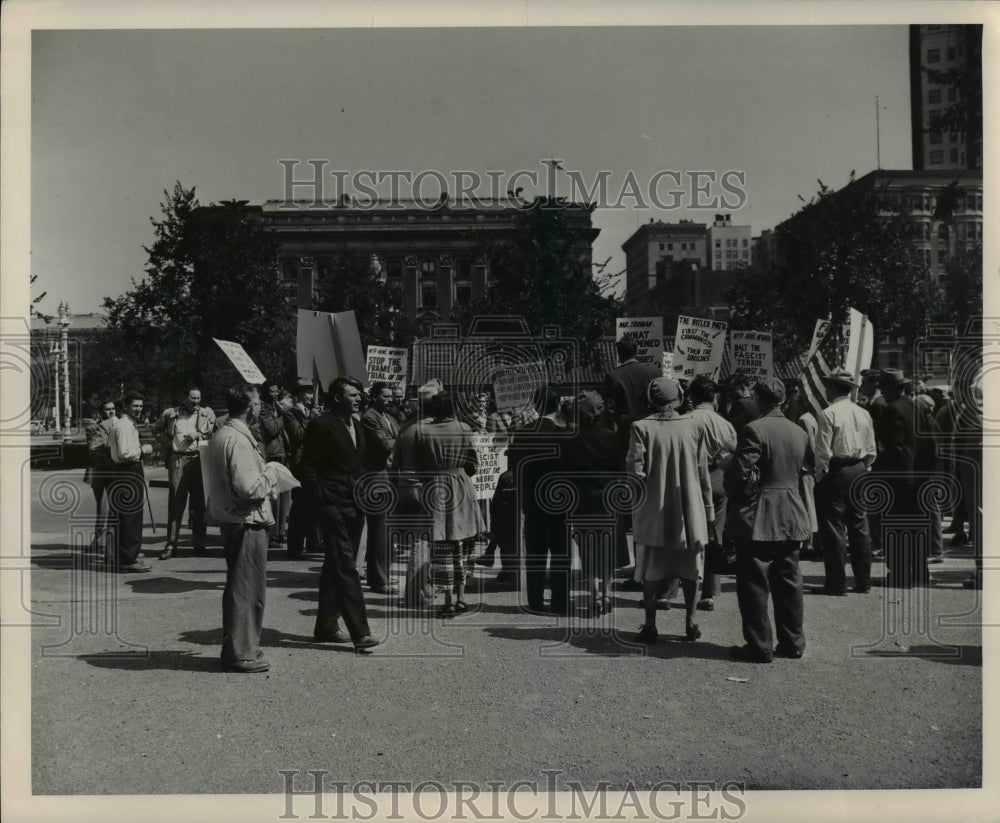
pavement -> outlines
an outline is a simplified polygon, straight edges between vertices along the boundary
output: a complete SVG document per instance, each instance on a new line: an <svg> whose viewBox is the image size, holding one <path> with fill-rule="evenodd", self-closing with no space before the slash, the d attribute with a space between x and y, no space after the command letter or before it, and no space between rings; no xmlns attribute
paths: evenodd
<svg viewBox="0 0 1000 823"><path fill-rule="evenodd" d="M167 491L154 482L150 492L157 534L146 524L144 545L152 573L114 576L81 563L94 502L81 472L31 471L31 600L31 774L34 794L130 794L281 793L285 785L281 770L301 772L296 788L310 786L305 770L326 770L337 781L545 781L544 770L560 770L560 780L647 790L658 781L735 781L749 789L959 788L980 786L983 767L981 593L961 588L972 560L952 554L933 569L934 585L909 599L888 588L842 598L806 596L804 658L757 665L730 661L728 647L743 643L733 578L726 578L714 613L698 613L703 636L697 643L682 642L683 610L659 612L660 643L647 649L631 641L643 620L639 593L617 589L612 614L599 619L526 614L517 593L490 590L495 571L477 567L468 614L450 621L403 608L396 597L365 593L374 635L385 641L369 655L311 640L321 559L287 560L281 550L270 551L263 651L273 667L266 675L224 674L218 664L225 565L216 529L211 529L207 556L190 556L190 533L183 531L179 556L161 562ZM806 585L822 583L822 564L802 562ZM573 604L585 606L585 591L577 584ZM899 623L901 609L911 609L909 625ZM395 563L392 573L400 583L404 566Z"/></svg>

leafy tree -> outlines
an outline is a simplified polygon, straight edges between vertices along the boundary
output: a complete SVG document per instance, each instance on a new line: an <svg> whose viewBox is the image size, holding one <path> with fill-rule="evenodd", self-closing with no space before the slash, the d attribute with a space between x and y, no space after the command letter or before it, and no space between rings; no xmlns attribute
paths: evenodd
<svg viewBox="0 0 1000 823"><path fill-rule="evenodd" d="M389 286L383 272L375 266L371 256L356 252L342 252L331 257L329 269L318 273L315 286L315 308L320 311L335 312L354 310L362 345L384 345L407 346L413 339L415 328L402 311L398 297Z"/></svg>
<svg viewBox="0 0 1000 823"><path fill-rule="evenodd" d="M539 200L520 214L513 239L505 243L482 243L489 260L489 286L485 297L455 313L457 321L464 322L481 315L515 315L524 317L534 335L540 334L543 326L557 325L563 338L574 338L579 342L584 362L590 361L597 349L598 339L614 333L614 320L622 311L622 301L604 294L607 284L593 277L589 256L589 239L581 236L578 223L572 220L573 212L585 207L567 205L563 200Z"/></svg>
<svg viewBox="0 0 1000 823"><path fill-rule="evenodd" d="M850 306L869 316L879 336L903 337L912 342L923 332L940 304L940 291L934 283L920 251L912 243L916 228L908 213L890 213L882 208L883 192L855 183L852 171L851 185L834 192L821 182L817 195L776 231L777 254L767 267L755 267L730 293L734 326L773 330L776 356L784 359L799 353L807 346L817 318L830 316L836 325L846 321Z"/></svg>
<svg viewBox="0 0 1000 823"><path fill-rule="evenodd" d="M947 306L948 320L954 324L960 333L971 319L982 317L983 313L983 267L982 246L963 250L951 258L946 265L946 275L944 279L944 290Z"/></svg>
<svg viewBox="0 0 1000 823"><path fill-rule="evenodd" d="M171 403L193 382L201 386L210 400L218 400L225 387L238 379L238 374L215 344L213 338L240 342L268 378L284 381L293 375L295 346L294 317L287 307L290 291L279 277L275 246L266 233L258 214L240 201L228 201L203 207L197 201L194 188L186 189L178 182L171 193L165 192L161 219L151 218L156 239L147 250L146 276L122 296L103 300L109 327L120 334L122 348L118 362L126 387L142 388L159 405Z"/></svg>
<svg viewBox="0 0 1000 823"><path fill-rule="evenodd" d="M37 317L43 320L47 323L51 323L53 317L43 313L38 310L37 306L47 295L47 291L32 298L29 305L29 317ZM29 285L34 285L37 279L37 275L32 274L29 279Z"/></svg>

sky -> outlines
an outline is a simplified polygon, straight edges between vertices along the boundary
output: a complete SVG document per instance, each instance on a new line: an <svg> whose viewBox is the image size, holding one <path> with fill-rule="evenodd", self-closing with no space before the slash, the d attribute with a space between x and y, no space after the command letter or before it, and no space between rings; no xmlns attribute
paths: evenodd
<svg viewBox="0 0 1000 823"><path fill-rule="evenodd" d="M611 273L624 270L623 241L649 219L711 221L720 207L695 208L688 171L715 173L708 196L724 194L719 182L726 171L743 172L745 203L731 212L733 225L750 225L755 235L787 218L818 190L817 178L836 188L876 167L875 96L879 96L882 168L910 169L908 38L906 25L855 26L419 29L34 31L31 40L31 266L48 312L65 299L75 313L98 311L104 296L118 296L143 274L154 216L175 180L195 189L201 203L237 198L257 203L284 196L283 159L324 159L330 171L438 171L450 179L457 170L503 172L502 189L516 170L535 171L539 185L521 177L526 195L546 193L546 160L555 159L589 185L605 170L612 202L632 175L644 192L659 171L681 172L683 196L670 197L674 177L661 177L660 203L670 209L624 197L623 208L597 208L592 218L600 231L592 257ZM558 194L571 193L566 172L556 172ZM338 191L331 175L323 192L331 200ZM421 192L437 194L435 178L427 178ZM300 164L297 177L312 173Z"/></svg>

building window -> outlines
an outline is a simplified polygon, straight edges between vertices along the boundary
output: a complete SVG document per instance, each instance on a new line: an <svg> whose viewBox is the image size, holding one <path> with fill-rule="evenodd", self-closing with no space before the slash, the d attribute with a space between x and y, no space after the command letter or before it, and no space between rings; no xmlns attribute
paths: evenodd
<svg viewBox="0 0 1000 823"><path fill-rule="evenodd" d="M717 248L717 249L721 247L721 241L717 239L717 240L714 241L715 248Z"/></svg>
<svg viewBox="0 0 1000 823"><path fill-rule="evenodd" d="M421 307L425 309L437 310L437 289L435 284L424 284L421 288Z"/></svg>
<svg viewBox="0 0 1000 823"><path fill-rule="evenodd" d="M386 267L387 275L391 278L398 278L402 276L402 261L398 258L391 258L386 261Z"/></svg>
<svg viewBox="0 0 1000 823"><path fill-rule="evenodd" d="M663 243L659 243L659 250L662 251L664 250L664 245Z"/></svg>
<svg viewBox="0 0 1000 823"><path fill-rule="evenodd" d="M954 163L958 163L958 150L954 148L949 150L949 162Z"/></svg>
<svg viewBox="0 0 1000 823"><path fill-rule="evenodd" d="M742 246L744 247L748 247L749 245L749 241L747 238L743 238L745 239L742 239Z"/></svg>
<svg viewBox="0 0 1000 823"><path fill-rule="evenodd" d="M436 262L433 260L425 260L421 262L421 275L427 277L433 277L436 272Z"/></svg>
<svg viewBox="0 0 1000 823"><path fill-rule="evenodd" d="M928 103L932 104L941 103L941 88L933 88L928 91Z"/></svg>
<svg viewBox="0 0 1000 823"><path fill-rule="evenodd" d="M953 47L947 47L947 60L956 60L956 49Z"/></svg>
<svg viewBox="0 0 1000 823"><path fill-rule="evenodd" d="M672 242L666 244L667 250L673 250L673 244ZM662 251L663 249L663 245L662 243L660 247Z"/></svg>
<svg viewBox="0 0 1000 823"><path fill-rule="evenodd" d="M958 89L953 86L948 88L947 99L949 103L953 103L957 102L958 96Z"/></svg>
<svg viewBox="0 0 1000 823"><path fill-rule="evenodd" d="M457 271L457 277L461 279L468 279L471 275L471 261L467 259L460 259L456 261Z"/></svg>
<svg viewBox="0 0 1000 823"><path fill-rule="evenodd" d="M929 143L933 145L937 145L942 143L942 134L939 132L932 132L929 136Z"/></svg>
<svg viewBox="0 0 1000 823"><path fill-rule="evenodd" d="M942 164L943 154L941 150L932 150L930 153L930 164L933 165Z"/></svg>
<svg viewBox="0 0 1000 823"><path fill-rule="evenodd" d="M929 49L927 53L927 63L935 63L940 62L940 49Z"/></svg>
<svg viewBox="0 0 1000 823"><path fill-rule="evenodd" d="M930 267L931 265L931 252L928 248L923 250L924 258L925 266Z"/></svg>
<svg viewBox="0 0 1000 823"><path fill-rule="evenodd" d="M937 257L938 263L944 264L948 257L948 250L945 248L938 249Z"/></svg>
<svg viewBox="0 0 1000 823"><path fill-rule="evenodd" d="M455 304L458 306L468 306L471 302L471 283L464 281L458 281L455 285Z"/></svg>

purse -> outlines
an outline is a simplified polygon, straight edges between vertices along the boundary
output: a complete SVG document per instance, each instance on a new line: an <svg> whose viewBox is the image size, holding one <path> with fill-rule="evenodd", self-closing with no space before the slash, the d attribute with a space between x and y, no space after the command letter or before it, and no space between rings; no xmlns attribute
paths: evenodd
<svg viewBox="0 0 1000 823"><path fill-rule="evenodd" d="M736 553L732 548L726 547L715 541L709 541L705 547L705 571L710 574L721 575L736 575Z"/></svg>

